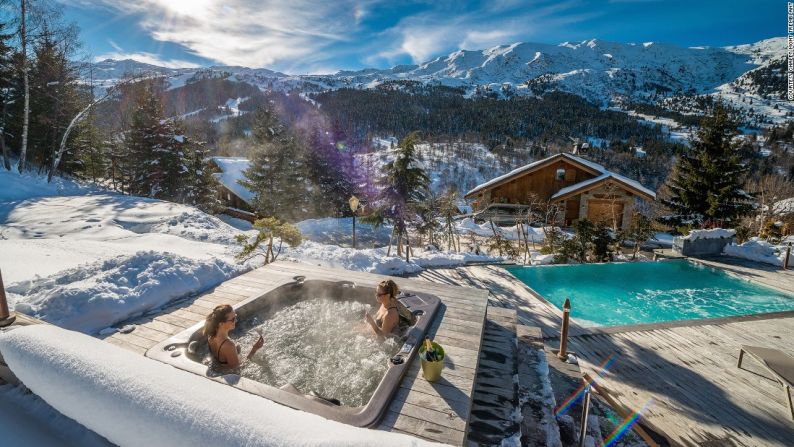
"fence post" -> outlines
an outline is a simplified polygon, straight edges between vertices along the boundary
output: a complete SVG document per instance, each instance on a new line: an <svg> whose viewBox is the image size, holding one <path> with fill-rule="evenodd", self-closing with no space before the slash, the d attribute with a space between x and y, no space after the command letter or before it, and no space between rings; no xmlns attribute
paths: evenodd
<svg viewBox="0 0 794 447"><path fill-rule="evenodd" d="M792 242L788 242L787 247L786 254L783 263L783 268L784 270L788 269L789 261L790 253L791 255Z"/></svg>
<svg viewBox="0 0 794 447"><path fill-rule="evenodd" d="M569 298L566 298L563 307L563 315L561 335L560 348L558 354L558 358L562 360L567 360L567 340L569 325L569 318L571 306Z"/></svg>

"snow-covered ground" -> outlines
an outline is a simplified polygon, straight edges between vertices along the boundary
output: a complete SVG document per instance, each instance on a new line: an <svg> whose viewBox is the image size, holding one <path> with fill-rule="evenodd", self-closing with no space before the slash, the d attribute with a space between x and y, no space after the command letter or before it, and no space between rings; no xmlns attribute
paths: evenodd
<svg viewBox="0 0 794 447"><path fill-rule="evenodd" d="M775 245L759 238L752 238L742 244L729 244L724 249L724 254L740 258L746 259L778 266L782 266L784 262L787 246L783 244ZM789 264L794 266L794 252L789 258Z"/></svg>
<svg viewBox="0 0 794 447"><path fill-rule="evenodd" d="M299 222L296 225L304 237L311 241L326 244L333 244L352 245L352 236L353 224L352 217L345 218L331 218L311 219ZM364 224L357 220L356 223L356 242L358 248L378 246L379 247L388 244L392 227L387 224L376 229L372 225Z"/></svg>
<svg viewBox="0 0 794 447"><path fill-rule="evenodd" d="M141 356L131 355L123 349L77 332L69 331L50 325L34 325L14 329L0 334L0 348L6 361L15 373L30 389L64 416L52 413L53 420L43 425L58 431L81 433L80 427L69 424L63 416L69 417L115 444L125 446L323 446L424 446L432 443L401 434L359 428L328 420L313 414L292 409L269 400ZM88 442L78 445L92 445Z"/></svg>

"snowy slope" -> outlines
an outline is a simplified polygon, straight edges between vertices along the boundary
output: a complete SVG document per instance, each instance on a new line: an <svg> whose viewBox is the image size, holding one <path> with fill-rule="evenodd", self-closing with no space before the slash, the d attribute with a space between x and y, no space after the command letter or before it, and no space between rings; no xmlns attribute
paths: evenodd
<svg viewBox="0 0 794 447"><path fill-rule="evenodd" d="M173 89L194 78L222 77L255 85L264 90L315 92L343 88L372 88L388 81L406 80L464 88L469 94L536 95L555 89L576 94L602 105L621 105L627 101L656 102L661 99L686 93L720 95L735 105L746 104L753 96L752 89L730 87L734 82L751 70L762 68L785 55L786 38L778 37L744 45L724 47L697 47L685 48L662 43L619 43L592 39L579 42L564 42L558 45L534 43L515 43L482 50L459 50L417 65L402 65L387 69L366 69L323 75L287 75L269 70L240 67L213 67L198 69L170 69L120 60L116 68L110 60L99 63L100 82L111 82L124 72L149 69L170 78ZM784 101L763 102L754 112L767 114L775 122L783 121L794 106Z"/></svg>

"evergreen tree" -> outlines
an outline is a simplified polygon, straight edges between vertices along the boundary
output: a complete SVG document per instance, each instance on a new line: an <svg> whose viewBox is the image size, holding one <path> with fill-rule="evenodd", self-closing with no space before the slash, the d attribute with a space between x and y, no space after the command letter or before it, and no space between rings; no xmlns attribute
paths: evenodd
<svg viewBox="0 0 794 447"><path fill-rule="evenodd" d="M125 141L128 151L128 160L130 177L129 186L129 193L137 195L173 200L178 200L181 180L181 176L187 172L184 162L184 136L178 133L178 125L165 118L160 100L152 85L143 92L133 116L131 129L126 136Z"/></svg>
<svg viewBox="0 0 794 447"><path fill-rule="evenodd" d="M416 153L415 145L418 141L418 134L414 132L402 140L396 150L395 159L384 165L381 182L382 189L380 194L381 208L380 213L394 224L394 231L397 236L397 242L398 256L402 253L402 241L404 237L408 243L408 223L416 218L416 206L425 200L429 192L429 179ZM406 258L409 259L409 252L406 252Z"/></svg>
<svg viewBox="0 0 794 447"><path fill-rule="evenodd" d="M310 185L307 179L307 171L306 152L300 141L286 128L273 111L267 108L259 108L254 119L252 133L256 146L253 151L249 168L244 173L245 179L240 183L254 193L255 197L252 206L261 215L294 221L308 215L311 197Z"/></svg>
<svg viewBox="0 0 794 447"><path fill-rule="evenodd" d="M339 135L323 131L321 127L313 130L309 137L307 159L307 165L310 179L316 187L313 192L313 203L317 205L316 213L323 215L331 214L339 216L352 216L348 201L351 196L356 194L356 185L357 175L352 150L342 143L343 138Z"/></svg>
<svg viewBox="0 0 794 447"><path fill-rule="evenodd" d="M209 151L203 142L194 141L185 137L185 164L187 171L183 179L182 194L184 203L195 206L205 211L210 213L218 211L221 207L217 192L217 182L213 176L209 168Z"/></svg>
<svg viewBox="0 0 794 447"><path fill-rule="evenodd" d="M56 22L51 29L49 21L45 21L33 48L33 59L29 63L29 77L30 99L29 131L27 145L27 161L36 166L39 171L50 170L55 155L58 151L62 137L72 118L76 114L91 100L91 93L78 82L79 75L76 66L69 58L78 46L76 38L69 29L59 29ZM64 154L64 171L70 173L68 166L79 167L68 160L78 155L74 151Z"/></svg>
<svg viewBox="0 0 794 447"><path fill-rule="evenodd" d="M16 93L15 89L15 85L13 81L15 76L13 62L13 48L10 44L10 41L13 37L13 33L8 30L9 26L8 23L0 23L0 101L2 101L0 112L0 149L3 158L2 165L7 171L11 169L9 149L6 142L7 124L11 118L9 105L14 101Z"/></svg>
<svg viewBox="0 0 794 447"><path fill-rule="evenodd" d="M79 177L92 180L95 183L108 176L108 142L103 139L94 123L93 116L90 116L81 123L73 139L73 145L71 151L76 153L74 157L66 159L61 168L66 172L70 172Z"/></svg>
<svg viewBox="0 0 794 447"><path fill-rule="evenodd" d="M748 168L743 164L738 151L738 146L731 140L737 133L736 126L729 119L726 109L719 102L715 107L712 115L704 118L691 149L680 156L673 173L667 183L670 195L661 202L671 210L672 214L662 218L663 222L673 225L692 225L701 226L705 224L722 225L735 223L737 218L748 213L751 209L752 196L745 192L742 188Z"/></svg>

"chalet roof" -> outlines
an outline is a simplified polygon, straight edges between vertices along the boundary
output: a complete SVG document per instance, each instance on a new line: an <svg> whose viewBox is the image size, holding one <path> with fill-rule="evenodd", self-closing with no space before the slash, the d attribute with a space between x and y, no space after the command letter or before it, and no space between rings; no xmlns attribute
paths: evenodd
<svg viewBox="0 0 794 447"><path fill-rule="evenodd" d="M225 187L242 200L250 205L253 201L254 195L251 191L241 185L238 181L244 179L243 172L249 167L250 163L247 158L237 157L211 157L212 161L216 164L221 171L220 173L214 173L213 176Z"/></svg>
<svg viewBox="0 0 794 447"><path fill-rule="evenodd" d="M580 182L561 189L551 197L551 201L561 200L569 196L594 188L600 184L610 180L614 181L621 184L628 189L633 191L639 195L652 200L657 196L654 192L644 187L638 182L617 174L607 171L605 173L597 177Z"/></svg>
<svg viewBox="0 0 794 447"><path fill-rule="evenodd" d="M657 196L654 192L646 188L636 181L609 171L601 165L574 155L569 153L560 153L534 162L516 169L508 173L477 186L468 192L464 197L468 197L482 190L507 182L520 175L532 172L559 160L565 160L597 176L594 178L580 182L562 189L555 194L552 198L553 199L569 194L574 191L578 191L600 182L605 181L610 178L642 195L653 199Z"/></svg>

